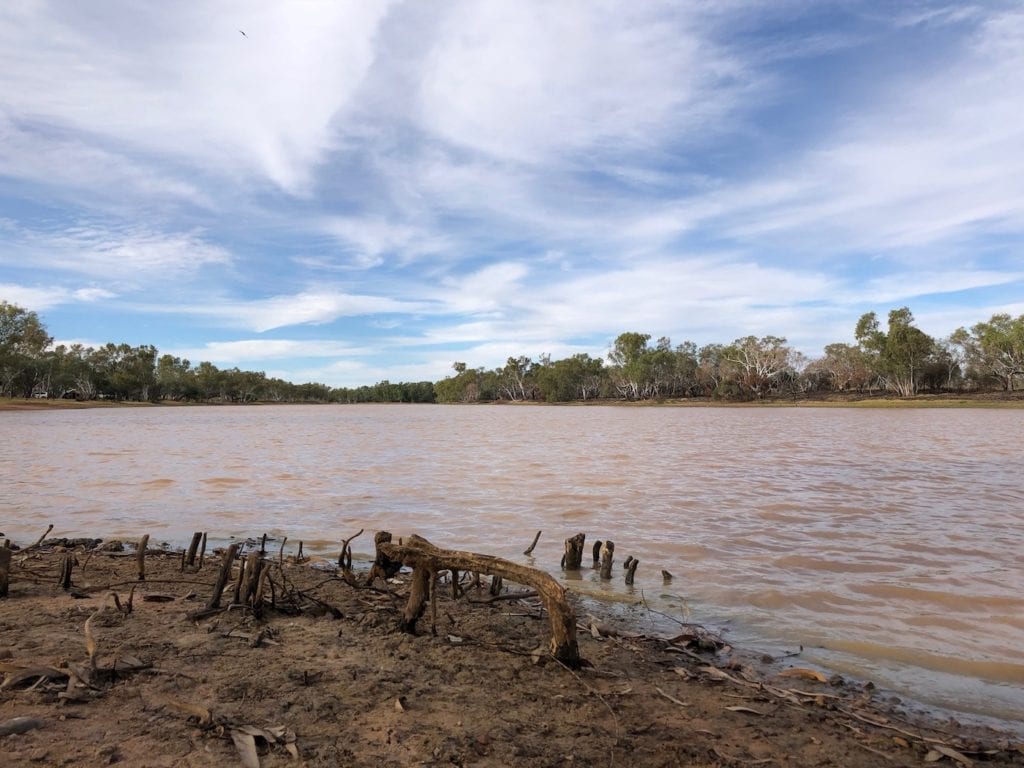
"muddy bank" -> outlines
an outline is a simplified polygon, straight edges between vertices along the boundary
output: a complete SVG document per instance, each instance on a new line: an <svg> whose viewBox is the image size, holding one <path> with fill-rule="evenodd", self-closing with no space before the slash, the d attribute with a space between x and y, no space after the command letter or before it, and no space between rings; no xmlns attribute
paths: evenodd
<svg viewBox="0 0 1024 768"><path fill-rule="evenodd" d="M408 571L366 587L366 563L345 581L330 563L318 569L268 550L261 570L267 573L259 600L231 608L237 571L231 571L220 608L207 611L220 568L220 558L207 554L201 567L182 568L182 553L147 553L142 582L135 553L41 547L11 553L9 593L0 603L0 734L0 760L5 766L64 765L204 766L209 765L401 766L422 765L537 766L598 765L633 766L858 766L942 764L1024 765L1024 748L1012 735L950 722L914 719L869 686L827 678L791 659L753 659L693 625L657 635L572 599L577 616L579 653L589 664L575 671L548 657L551 627L537 597L514 597L525 589L507 582L498 596L466 577L462 596L453 600L451 584L440 584L414 636L397 631L411 583ZM70 585L65 590L58 581L70 562Z"/></svg>

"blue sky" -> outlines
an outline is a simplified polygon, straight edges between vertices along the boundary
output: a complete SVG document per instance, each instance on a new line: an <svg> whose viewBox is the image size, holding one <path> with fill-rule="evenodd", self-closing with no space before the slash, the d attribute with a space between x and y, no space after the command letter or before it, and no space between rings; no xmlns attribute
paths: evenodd
<svg viewBox="0 0 1024 768"><path fill-rule="evenodd" d="M627 0L384 2L92 2L11 0L0 5L0 297L38 312L61 342L154 344L164 353L338 386L443 378L456 360L493 368L512 355L605 354L618 333L633 330L701 344L774 333L813 357L829 342L850 340L859 315L909 305L924 330L938 337L1002 311L1024 314L1024 8L1018 3L740 1L646 2Z"/></svg>

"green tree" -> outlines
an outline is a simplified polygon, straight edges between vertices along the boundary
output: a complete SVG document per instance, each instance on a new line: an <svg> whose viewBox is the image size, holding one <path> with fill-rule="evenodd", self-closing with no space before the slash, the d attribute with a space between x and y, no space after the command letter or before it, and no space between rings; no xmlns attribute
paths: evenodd
<svg viewBox="0 0 1024 768"><path fill-rule="evenodd" d="M732 364L735 380L741 391L761 399L778 387L778 383L789 373L793 372L791 361L793 350L786 345L786 338L772 336L758 337L748 336L736 340L722 352L723 359Z"/></svg>
<svg viewBox="0 0 1024 768"><path fill-rule="evenodd" d="M859 319L855 331L855 336L860 346L868 355L876 371L890 389L905 397L914 395L917 391L921 375L934 356L935 343L932 338L913 325L914 318L908 307L889 311L888 332L881 331L876 314L872 312L866 313Z"/></svg>
<svg viewBox="0 0 1024 768"><path fill-rule="evenodd" d="M1006 391L1014 391L1016 379L1024 375L1024 315L1015 318L1005 313L993 314L988 322L980 322L972 327L969 333L962 327L951 336L951 342L962 349L967 365L976 378L982 381L988 379L996 381Z"/></svg>
<svg viewBox="0 0 1024 768"><path fill-rule="evenodd" d="M43 355L52 340L36 313L5 301L0 301L0 395L28 397L41 382L41 366Z"/></svg>

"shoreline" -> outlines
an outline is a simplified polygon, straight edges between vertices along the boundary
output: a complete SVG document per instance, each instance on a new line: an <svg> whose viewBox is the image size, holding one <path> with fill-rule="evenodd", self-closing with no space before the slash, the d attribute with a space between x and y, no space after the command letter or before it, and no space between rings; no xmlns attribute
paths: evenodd
<svg viewBox="0 0 1024 768"><path fill-rule="evenodd" d="M455 405L531 407L610 407L642 408L655 407L690 408L781 408L954 409L1024 409L1024 392L999 392L921 394L908 398L894 398L879 394L854 394L832 393L807 398L779 397L755 401L737 401L696 398L631 401L612 399L549 403L541 401L494 401L471 403L314 403L261 401L245 403L174 401L169 400L156 402L95 400L87 401L34 398L0 398L0 412L30 412L35 411L134 408L251 407L282 406L384 406L425 405L440 406Z"/></svg>
<svg viewBox="0 0 1024 768"><path fill-rule="evenodd" d="M539 605L513 584L497 599L484 587L453 601L448 583L438 587L436 620L427 612L415 637L397 631L410 576L368 589L361 569L349 583L327 568L314 568L267 549L275 602L188 619L210 596L220 559L210 554L200 570L181 570L182 552L146 550L146 581L137 581L136 554L76 550L71 590L60 590L56 577L65 550L39 548L14 551L10 593L0 604L0 723L27 716L43 723L38 729L0 739L11 766L47 762L83 765L112 761L152 765L238 764L231 733L244 726L291 731L294 741L256 735L262 766L290 764L289 743L308 765L510 765L615 764L732 766L762 761L786 765L919 765L923 758L967 765L961 758L997 765L1024 765L1021 735L918 712L867 683L839 680L803 666L798 655L768 660L730 646L699 626L681 623L675 636L647 631L635 615L574 595L580 653L592 666L573 672L543 656L548 630ZM13 670L30 668L56 671L12 685ZM167 762L146 762L146 755L168 755ZM90 686L72 682L84 668ZM131 598L135 601L131 614L120 610Z"/></svg>

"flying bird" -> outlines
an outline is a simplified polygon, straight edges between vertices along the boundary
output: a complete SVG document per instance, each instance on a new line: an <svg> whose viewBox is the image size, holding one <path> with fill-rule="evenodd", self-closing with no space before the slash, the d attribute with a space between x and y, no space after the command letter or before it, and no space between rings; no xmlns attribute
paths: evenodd
<svg viewBox="0 0 1024 768"><path fill-rule="evenodd" d="M243 37L247 37L246 33L242 30L238 30Z"/></svg>

